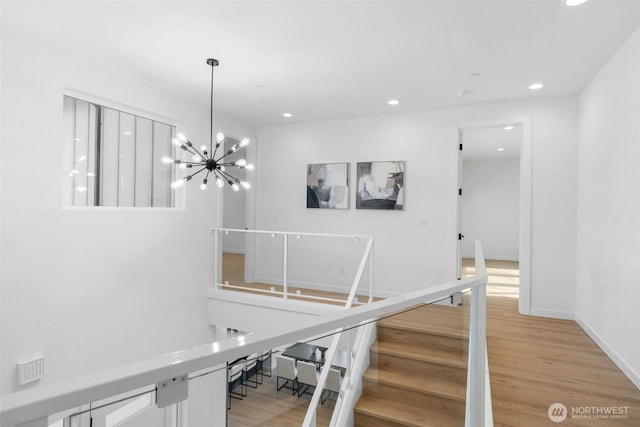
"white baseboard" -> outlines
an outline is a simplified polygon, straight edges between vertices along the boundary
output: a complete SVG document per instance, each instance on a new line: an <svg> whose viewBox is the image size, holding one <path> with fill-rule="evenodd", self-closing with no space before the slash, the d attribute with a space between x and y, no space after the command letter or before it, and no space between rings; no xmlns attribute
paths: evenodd
<svg viewBox="0 0 640 427"><path fill-rule="evenodd" d="M575 313L554 310L540 309L531 307L529 311L529 315L534 316L544 317L565 320L575 320Z"/></svg>
<svg viewBox="0 0 640 427"><path fill-rule="evenodd" d="M578 324L589 336L632 382L640 391L640 373L636 372L607 342L603 339L577 314L575 314L575 319Z"/></svg>

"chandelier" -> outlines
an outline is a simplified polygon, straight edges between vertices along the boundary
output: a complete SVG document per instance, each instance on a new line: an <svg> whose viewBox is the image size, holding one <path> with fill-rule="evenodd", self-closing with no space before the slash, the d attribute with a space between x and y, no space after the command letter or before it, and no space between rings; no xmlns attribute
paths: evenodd
<svg viewBox="0 0 640 427"><path fill-rule="evenodd" d="M217 132L214 147L213 140L213 118L214 114L213 101L213 80L214 68L219 65L219 61L210 57L206 62L211 66L210 123L210 137L209 146L202 145L199 150L192 143L183 133L179 133L172 139L172 143L191 155L191 160L182 160L164 156L161 161L166 164L175 164L184 169L197 169L196 171L171 183L173 189L180 187L202 172L206 171L204 178L200 186L200 190L206 190L210 175L214 176L216 187L223 188L227 183L234 191L238 191L241 187L247 190L250 188L250 183L235 177L230 173L230 168L253 170L254 166L242 158L234 161L226 158L251 142L246 137L226 151L223 144L226 136L221 132ZM222 151L218 152L222 145Z"/></svg>

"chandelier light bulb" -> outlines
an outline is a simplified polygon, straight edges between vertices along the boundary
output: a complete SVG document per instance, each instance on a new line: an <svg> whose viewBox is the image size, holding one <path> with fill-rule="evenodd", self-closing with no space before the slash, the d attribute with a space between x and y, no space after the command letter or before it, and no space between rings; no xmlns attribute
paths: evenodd
<svg viewBox="0 0 640 427"><path fill-rule="evenodd" d="M240 187L237 183L233 183L232 186L233 191L238 192L240 188Z"/></svg>
<svg viewBox="0 0 640 427"><path fill-rule="evenodd" d="M202 191L206 190L207 186L208 179L207 181L206 177L200 185L200 188Z"/></svg>
<svg viewBox="0 0 640 427"><path fill-rule="evenodd" d="M219 143L223 142L225 138L225 136L222 132L218 132L216 135L216 141Z"/></svg>
<svg viewBox="0 0 640 427"><path fill-rule="evenodd" d="M201 157L198 155L193 155L192 157L192 161L198 163L196 162L201 162Z"/></svg>
<svg viewBox="0 0 640 427"><path fill-rule="evenodd" d="M254 170L255 168L256 167L252 164L247 164L245 167L245 169L250 170Z"/></svg>
<svg viewBox="0 0 640 427"><path fill-rule="evenodd" d="M174 137L171 141L174 145L178 146L178 147L182 145L182 143L179 139Z"/></svg>
<svg viewBox="0 0 640 427"><path fill-rule="evenodd" d="M170 164L174 163L174 159L170 157L166 156L164 156L161 158L161 162L164 164Z"/></svg>
<svg viewBox="0 0 640 427"><path fill-rule="evenodd" d="M182 178L175 181L171 184L171 188L174 189L178 188L182 186L183 186L186 181L186 180Z"/></svg>
<svg viewBox="0 0 640 427"><path fill-rule="evenodd" d="M251 187L250 183L246 181L241 181L241 185L245 190L249 190Z"/></svg>
<svg viewBox="0 0 640 427"><path fill-rule="evenodd" d="M205 153L207 153L208 149L209 148L205 145L201 145L200 149Z"/></svg>
<svg viewBox="0 0 640 427"><path fill-rule="evenodd" d="M177 139L182 142L187 142L188 140L185 134L181 132L177 134Z"/></svg>
<svg viewBox="0 0 640 427"><path fill-rule="evenodd" d="M247 163L245 159L240 159L235 162L236 166L243 168L245 168L247 165Z"/></svg>
<svg viewBox="0 0 640 427"><path fill-rule="evenodd" d="M248 138L243 138L240 142L240 147L245 147L249 145L250 141L250 139Z"/></svg>
<svg viewBox="0 0 640 427"><path fill-rule="evenodd" d="M222 179L218 177L216 180L216 185L219 189L220 188L224 187L225 183Z"/></svg>
<svg viewBox="0 0 640 427"><path fill-rule="evenodd" d="M576 6L584 3L588 0L566 0L565 4L568 6Z"/></svg>

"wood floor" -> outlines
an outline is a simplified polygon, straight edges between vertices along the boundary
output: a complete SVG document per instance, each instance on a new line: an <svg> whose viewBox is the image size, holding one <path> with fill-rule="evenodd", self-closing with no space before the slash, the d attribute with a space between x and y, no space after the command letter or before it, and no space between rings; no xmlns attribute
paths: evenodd
<svg viewBox="0 0 640 427"><path fill-rule="evenodd" d="M575 322L521 315L517 314L517 263L486 261L490 278L487 302L487 341L495 426L531 427L546 426L640 426L640 392L595 344ZM276 394L275 375L256 389L249 389L249 396L242 401L233 400L228 419L228 426L300 426L311 396L294 397L285 388ZM552 403L561 403L570 411L567 420L557 424L548 418L548 409ZM318 425L327 425L334 402L329 402L320 408L318 415ZM623 414L618 419L595 414L594 411L609 411L614 407ZM464 266L467 273L472 273L473 265L466 261ZM581 412L581 417L571 415L572 410ZM463 304L459 310L466 311L469 304ZM593 412L589 418L585 412Z"/></svg>

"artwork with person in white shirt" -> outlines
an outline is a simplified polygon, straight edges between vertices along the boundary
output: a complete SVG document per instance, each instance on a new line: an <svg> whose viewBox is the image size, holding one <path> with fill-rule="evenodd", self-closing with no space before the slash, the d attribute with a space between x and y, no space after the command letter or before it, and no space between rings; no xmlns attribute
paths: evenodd
<svg viewBox="0 0 640 427"><path fill-rule="evenodd" d="M380 162L357 162L356 177L358 187L356 195L356 209L404 210L403 194L405 161L382 161Z"/></svg>

